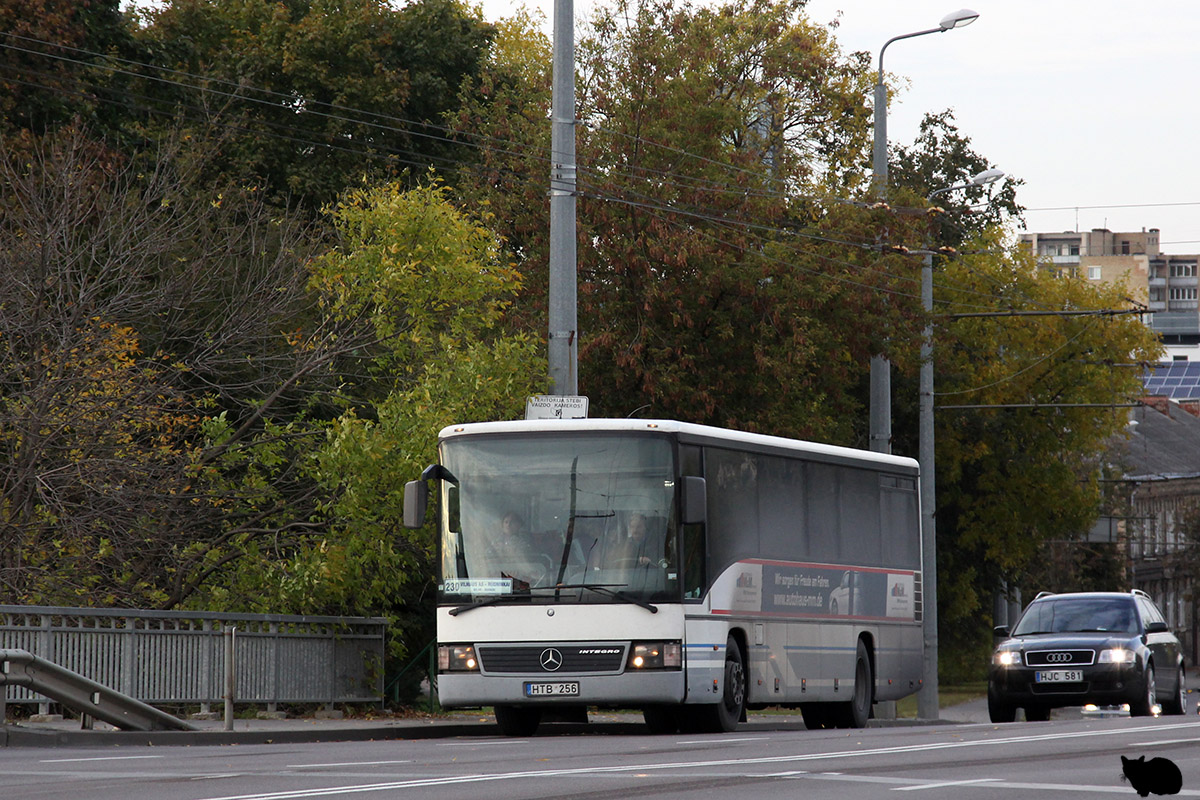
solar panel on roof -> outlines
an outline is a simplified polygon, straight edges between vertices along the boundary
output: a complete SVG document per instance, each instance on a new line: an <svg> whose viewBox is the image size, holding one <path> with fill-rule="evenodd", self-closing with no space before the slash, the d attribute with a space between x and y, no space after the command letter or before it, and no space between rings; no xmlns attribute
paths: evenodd
<svg viewBox="0 0 1200 800"><path fill-rule="evenodd" d="M1146 395L1166 396L1176 400L1195 399L1200 398L1200 361L1173 361L1148 365L1142 375L1143 387Z"/></svg>

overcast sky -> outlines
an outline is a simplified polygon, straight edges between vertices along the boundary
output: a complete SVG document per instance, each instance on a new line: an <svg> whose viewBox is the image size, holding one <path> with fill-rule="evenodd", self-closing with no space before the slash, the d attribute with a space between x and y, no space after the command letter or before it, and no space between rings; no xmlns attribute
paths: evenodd
<svg viewBox="0 0 1200 800"><path fill-rule="evenodd" d="M809 0L809 17L822 24L841 17L836 36L844 49L869 51L875 64L879 49L890 37L935 27L943 16L965 5L981 14L976 22L958 30L894 42L885 55L884 70L909 82L894 88L888 121L890 141L911 144L923 113L952 108L959 128L995 166L1025 180L1018 199L1026 207L1031 231L1087 230L1098 226L1121 232L1160 227L1165 253L1200 253L1200 5L1191 0L1153 0L1143 5L1125 0ZM482 0L486 18L508 16L517 4L511 0ZM526 0L525 5L552 18L553 0ZM574 0L577 18L606 0Z"/></svg>

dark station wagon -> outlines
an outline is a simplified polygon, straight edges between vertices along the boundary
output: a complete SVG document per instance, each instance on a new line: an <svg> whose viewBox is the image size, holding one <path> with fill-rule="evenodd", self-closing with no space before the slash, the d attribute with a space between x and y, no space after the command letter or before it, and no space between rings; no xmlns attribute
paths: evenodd
<svg viewBox="0 0 1200 800"><path fill-rule="evenodd" d="M1017 708L1023 708L1028 721L1048 720L1052 708L1089 705L1128 705L1131 716L1145 716L1157 713L1183 714L1185 710L1184 665L1179 642L1149 596L1136 589L1129 593L1096 592L1055 594L1042 593L1027 607L1012 631L1002 626L995 629L1001 640L995 649L989 673L988 706L992 722L1013 722Z"/></svg>

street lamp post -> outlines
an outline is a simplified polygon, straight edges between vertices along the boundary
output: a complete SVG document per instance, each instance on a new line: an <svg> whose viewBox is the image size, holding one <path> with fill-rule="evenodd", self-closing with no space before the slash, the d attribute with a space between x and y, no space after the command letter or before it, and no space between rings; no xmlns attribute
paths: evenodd
<svg viewBox="0 0 1200 800"><path fill-rule="evenodd" d="M921 283L922 304L928 318L924 329L920 352L919 401L919 434L920 498L922 521L922 596L923 662L924 681L918 696L918 716L923 719L939 719L937 578L936 567L936 512L934 426L934 381L932 313L933 307L933 251L926 250L923 256ZM966 182L934 191L927 198L931 203L935 196L960 189L991 184L1005 175L1001 170L991 169L979 173Z"/></svg>
<svg viewBox="0 0 1200 800"><path fill-rule="evenodd" d="M578 352L576 242L576 164L574 70L574 23L573 0L554 0L551 169L550 182L550 216L548 368L552 394L569 396L578 394Z"/></svg>
<svg viewBox="0 0 1200 800"><path fill-rule="evenodd" d="M928 34L945 32L969 24L978 18L978 14L967 8L946 15L939 23L938 27L897 36L888 40L880 50L877 82L874 93L873 189L876 197L881 201L886 199L888 178L887 135L887 89L884 83L883 58L887 47L895 41ZM873 356L870 365L870 385L869 409L870 450L877 452L890 453L891 429L890 364L884 356Z"/></svg>

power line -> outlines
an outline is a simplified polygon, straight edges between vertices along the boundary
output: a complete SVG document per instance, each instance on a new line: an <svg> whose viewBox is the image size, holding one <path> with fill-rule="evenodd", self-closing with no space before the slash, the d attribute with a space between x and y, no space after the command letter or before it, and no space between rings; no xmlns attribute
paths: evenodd
<svg viewBox="0 0 1200 800"><path fill-rule="evenodd" d="M1029 208L1023 209L1028 212L1039 212L1085 210L1093 210L1137 208L1179 207L1200 206L1200 201L1187 201L1183 202L1159 203L1124 204L1092 205L1083 205L1052 207Z"/></svg>
<svg viewBox="0 0 1200 800"><path fill-rule="evenodd" d="M1144 307L1135 309L1107 309L1085 310L1046 310L983 312L945 314L940 316L949 319L1016 317L1044 317L1048 316L1059 317L1086 316L1111 316L1131 314L1143 315L1149 313Z"/></svg>

